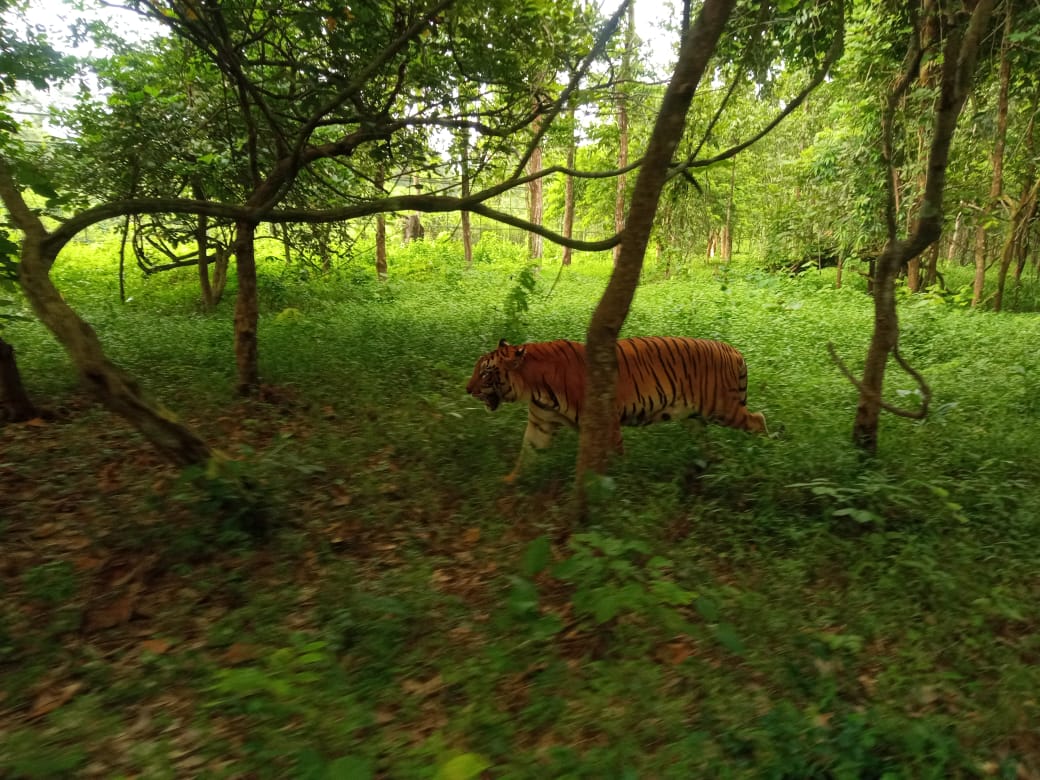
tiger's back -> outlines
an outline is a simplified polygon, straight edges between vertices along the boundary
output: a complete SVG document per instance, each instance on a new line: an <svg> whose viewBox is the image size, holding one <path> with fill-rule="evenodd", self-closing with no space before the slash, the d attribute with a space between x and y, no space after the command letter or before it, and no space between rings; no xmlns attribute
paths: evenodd
<svg viewBox="0 0 1040 780"><path fill-rule="evenodd" d="M720 341L679 337L644 337L623 339L617 342L618 372L617 406L621 425L644 425L656 422L697 417L729 427L756 432L766 432L764 415L747 411L747 366L742 354L730 345Z"/></svg>
<svg viewBox="0 0 1040 780"><path fill-rule="evenodd" d="M645 425L660 421L693 417L747 431L767 433L764 415L750 412L746 408L747 368L742 354L726 343L711 340L676 337L623 338L617 342L618 373L617 410L613 434L616 450L623 451L620 425ZM528 404L528 422L518 462L506 481L515 480L529 451L548 448L557 429L562 426L578 427L585 398L586 357L584 344L567 340L511 345L502 339L497 349L480 356L465 390L494 411L503 402L519 402Z"/></svg>

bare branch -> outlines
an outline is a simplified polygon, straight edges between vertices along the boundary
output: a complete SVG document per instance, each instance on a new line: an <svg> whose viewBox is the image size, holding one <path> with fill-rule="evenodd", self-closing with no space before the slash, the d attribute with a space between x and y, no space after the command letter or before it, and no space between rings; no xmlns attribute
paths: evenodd
<svg viewBox="0 0 1040 780"><path fill-rule="evenodd" d="M544 115L546 120L540 123L538 129L514 170L514 178L520 175L527 166L531 156L556 117L567 103L571 95L587 72L595 58L603 51L607 43L616 31L624 14L632 0L623 0L616 12L604 25L593 46L580 65L572 75L568 84Z"/></svg>
<svg viewBox="0 0 1040 780"><path fill-rule="evenodd" d="M910 366L902 357L897 347L893 348L892 353L898 364L917 382L922 398L921 407L917 410L907 410L896 407L880 399L877 393L863 384L849 369L837 353L833 342L828 342L827 348L832 360L843 374L854 386L861 393L878 400L879 406L883 409L895 415L910 419L926 419L932 395L931 389L920 373Z"/></svg>
<svg viewBox="0 0 1040 780"><path fill-rule="evenodd" d="M770 132L805 101L811 92L822 83L830 69L843 53L844 45L844 7L842 3L842 21L821 66L803 90L767 125L758 133L745 141L713 157L703 160L694 160L695 153L683 163L673 166L668 175L669 180L689 169L707 167L730 158L751 146Z"/></svg>

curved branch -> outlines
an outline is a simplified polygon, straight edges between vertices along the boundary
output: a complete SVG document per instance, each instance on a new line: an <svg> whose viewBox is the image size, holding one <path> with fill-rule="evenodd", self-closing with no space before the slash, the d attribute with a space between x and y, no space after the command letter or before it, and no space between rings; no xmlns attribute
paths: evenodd
<svg viewBox="0 0 1040 780"><path fill-rule="evenodd" d="M534 151L558 114L567 103L571 95L577 88L580 81L588 71L595 57L602 52L610 38L614 35L626 10L632 0L623 0L616 12L604 25L593 46L572 76L568 84L544 115L545 121L541 122L535 134L514 170L514 177L519 175L526 167Z"/></svg>
<svg viewBox="0 0 1040 780"><path fill-rule="evenodd" d="M921 420L926 418L933 393L930 387L919 372L909 365L901 355L897 346L892 349L893 356L899 365L915 380L921 393L922 399L921 407L917 410L907 410L896 407L879 398L877 393L867 387L853 375L838 354L832 342L828 342L827 349L832 360L843 374L856 388L860 392L872 398L877 398L881 408L891 413L904 418Z"/></svg>
<svg viewBox="0 0 1040 780"><path fill-rule="evenodd" d="M91 225L116 217L132 214L152 214L169 213L201 215L254 222L281 223L303 222L316 223L343 221L384 213L410 210L431 213L469 211L499 222L536 233L559 245L582 251L599 251L610 249L620 241L620 234L595 241L582 241L568 238L542 227L484 205L486 198L482 193L466 199L450 196L406 195L327 210L284 209L261 214L257 208L188 199L132 199L104 204L71 217L44 240L49 257L55 257L62 247L77 234Z"/></svg>
<svg viewBox="0 0 1040 780"><path fill-rule="evenodd" d="M842 6L842 22L819 69L806 86L774 119L759 132L747 140L713 157L702 160L695 160L692 156L684 162L673 167L670 171L668 177L670 179L691 168L707 167L735 156L761 139L770 132L805 101L811 92L821 84L835 62L840 58L844 48L844 11Z"/></svg>

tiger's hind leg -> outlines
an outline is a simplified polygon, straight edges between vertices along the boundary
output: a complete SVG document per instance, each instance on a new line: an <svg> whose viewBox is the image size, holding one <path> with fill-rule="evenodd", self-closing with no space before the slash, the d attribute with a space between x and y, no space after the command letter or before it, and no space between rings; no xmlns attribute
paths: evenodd
<svg viewBox="0 0 1040 780"><path fill-rule="evenodd" d="M523 439L520 452L513 470L502 479L508 484L512 484L519 478L524 466L536 451L548 448L551 444L553 438L561 423L549 418L544 411L532 405L529 409L528 422Z"/></svg>

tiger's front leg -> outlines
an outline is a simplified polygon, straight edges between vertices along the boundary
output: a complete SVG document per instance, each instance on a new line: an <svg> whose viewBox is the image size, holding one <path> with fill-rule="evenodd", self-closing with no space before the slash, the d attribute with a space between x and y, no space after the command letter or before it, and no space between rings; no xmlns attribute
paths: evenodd
<svg viewBox="0 0 1040 780"><path fill-rule="evenodd" d="M560 428L561 423L549 418L545 412L532 404L529 408L528 422L523 439L520 452L514 469L502 480L508 484L514 483L519 477L524 465L536 451L545 449L549 447L556 431Z"/></svg>

